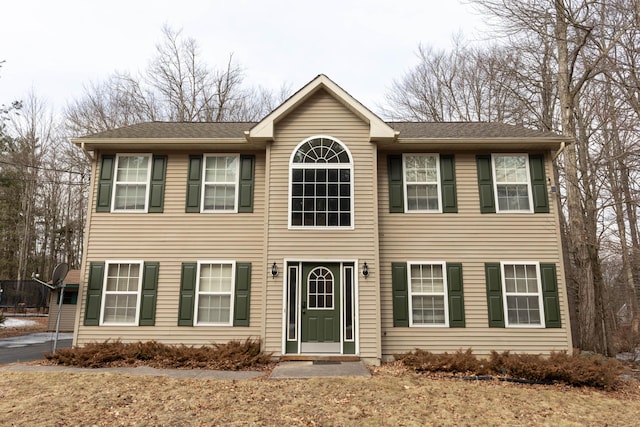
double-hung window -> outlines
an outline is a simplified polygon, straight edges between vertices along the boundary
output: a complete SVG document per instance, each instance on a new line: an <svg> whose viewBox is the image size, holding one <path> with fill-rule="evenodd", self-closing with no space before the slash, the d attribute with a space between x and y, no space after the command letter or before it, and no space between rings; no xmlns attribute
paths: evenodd
<svg viewBox="0 0 640 427"><path fill-rule="evenodd" d="M237 212L238 190L238 173L239 155L204 155L202 203L202 212Z"/></svg>
<svg viewBox="0 0 640 427"><path fill-rule="evenodd" d="M140 297L143 268L143 261L108 261L105 266L106 272L104 279L101 323L107 325L136 325L138 320L140 307Z"/></svg>
<svg viewBox="0 0 640 427"><path fill-rule="evenodd" d="M526 154L493 154L492 159L494 174L494 180L495 192L497 200L497 211L500 212L508 211L513 212L532 212L532 198L528 157Z"/></svg>
<svg viewBox="0 0 640 427"><path fill-rule="evenodd" d="M436 154L404 154L403 158L405 207L407 207L407 211L424 212L441 212L442 210L440 203L440 175L439 156Z"/></svg>
<svg viewBox="0 0 640 427"><path fill-rule="evenodd" d="M537 326L544 327L544 318L542 310L542 295L538 263L519 263L501 262L504 305L506 312L506 326Z"/></svg>
<svg viewBox="0 0 640 427"><path fill-rule="evenodd" d="M428 263L408 262L409 281L410 326L448 326L447 287L444 262L434 262Z"/></svg>
<svg viewBox="0 0 640 427"><path fill-rule="evenodd" d="M513 154L496 153L492 154L480 154L476 155L480 213L549 213L550 209L547 188L548 182L545 172L545 158L543 154Z"/></svg>
<svg viewBox="0 0 640 427"><path fill-rule="evenodd" d="M290 160L290 191L289 224L290 228L353 228L353 164L351 156L347 149L339 140L326 136L317 136L304 141L294 150Z"/></svg>
<svg viewBox="0 0 640 427"><path fill-rule="evenodd" d="M196 304L197 313L196 316L196 325L231 325L233 317L233 301L235 270L235 263L230 261L198 261Z"/></svg>
<svg viewBox="0 0 640 427"><path fill-rule="evenodd" d="M116 162L114 186L112 206L114 211L131 212L146 212L149 195L149 183L151 172L151 154L119 154L116 158Z"/></svg>
<svg viewBox="0 0 640 427"><path fill-rule="evenodd" d="M389 213L458 213L456 182L455 159L454 154L404 153L405 154L387 154L388 163L389 201Z"/></svg>

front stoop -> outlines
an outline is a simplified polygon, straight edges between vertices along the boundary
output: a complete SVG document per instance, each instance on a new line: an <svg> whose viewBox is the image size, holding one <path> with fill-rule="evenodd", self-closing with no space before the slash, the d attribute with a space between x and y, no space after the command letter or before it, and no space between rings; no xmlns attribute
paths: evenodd
<svg viewBox="0 0 640 427"><path fill-rule="evenodd" d="M305 361L297 360L282 361L274 368L269 377L271 379L289 379L302 378L325 377L370 377L371 374L362 361L358 361L349 360L345 361L334 358L336 357L319 359L318 357L314 357L314 359Z"/></svg>

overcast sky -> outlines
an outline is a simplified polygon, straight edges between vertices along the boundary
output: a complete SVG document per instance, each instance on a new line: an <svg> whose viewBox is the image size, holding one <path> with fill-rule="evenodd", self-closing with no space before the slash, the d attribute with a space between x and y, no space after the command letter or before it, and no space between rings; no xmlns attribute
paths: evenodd
<svg viewBox="0 0 640 427"><path fill-rule="evenodd" d="M474 38L482 27L482 20L471 7L456 0L325 0L321 1L287 0L152 0L11 0L4 1L0 10L0 60L6 61L0 69L0 105L25 97L31 90L55 109L62 109L66 103L82 94L84 85L104 80L115 71L137 72L145 68L162 36L163 23L198 41L204 59L210 66L225 66L230 53L245 72L245 83L276 90L285 82L295 91L319 74L325 74L372 110L382 102L394 79L398 79L416 64L416 51L420 43L441 48L449 48L453 34L462 32L469 38Z"/></svg>

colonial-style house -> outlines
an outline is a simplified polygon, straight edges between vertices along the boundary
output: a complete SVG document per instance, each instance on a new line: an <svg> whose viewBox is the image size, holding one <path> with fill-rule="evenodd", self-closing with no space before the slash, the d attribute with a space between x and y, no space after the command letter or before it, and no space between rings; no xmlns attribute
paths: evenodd
<svg viewBox="0 0 640 427"><path fill-rule="evenodd" d="M572 349L552 163L564 140L555 134L495 123L446 123L384 122L325 75L318 76L257 123L143 123L74 139L93 162L84 258L74 345L117 338L124 342L152 340L170 344L203 345L235 339L260 338L264 350L277 357L352 356L373 364L419 347L436 353L470 348L480 356L492 350L542 354Z"/></svg>

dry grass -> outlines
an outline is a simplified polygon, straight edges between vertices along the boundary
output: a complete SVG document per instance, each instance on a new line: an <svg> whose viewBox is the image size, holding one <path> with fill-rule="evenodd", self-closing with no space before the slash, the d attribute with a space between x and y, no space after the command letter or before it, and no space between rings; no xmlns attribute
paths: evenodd
<svg viewBox="0 0 640 427"><path fill-rule="evenodd" d="M28 320L36 322L36 324L32 325L17 327L0 327L0 338L8 338L18 336L26 335L34 333L47 332L48 330L48 317L19 317L19 319L24 320Z"/></svg>
<svg viewBox="0 0 640 427"><path fill-rule="evenodd" d="M342 426L497 425L635 425L640 408L640 389L637 382L630 382L625 390L613 393L584 388L572 388L564 386L535 386L487 381L466 381L412 374L397 364L375 369L372 378L317 378L306 380L204 380L97 373L76 374L64 373L3 372L0 379L0 425L59 426L84 425L108 426L117 425L193 425Z"/></svg>

